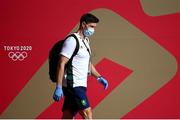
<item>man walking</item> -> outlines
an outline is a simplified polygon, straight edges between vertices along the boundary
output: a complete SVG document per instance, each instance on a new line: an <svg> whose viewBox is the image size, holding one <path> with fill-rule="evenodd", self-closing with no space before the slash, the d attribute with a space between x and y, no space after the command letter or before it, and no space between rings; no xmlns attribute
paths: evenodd
<svg viewBox="0 0 180 120"><path fill-rule="evenodd" d="M57 74L57 82L53 97L54 101L59 101L63 95L65 97L63 107L62 109L63 113L62 119L72 119L79 112L83 119L92 119L92 111L86 94L87 80L88 73L90 73L96 78L98 82L104 86L104 90L108 88L108 83L98 72L93 65L90 60L91 54L91 50L89 44L89 38L95 31L96 26L99 21L99 19L95 16L89 13L88 13L81 16L80 23L78 31L74 34L77 38L78 39L79 49L76 55L73 56L73 59L69 59L72 57L73 53L75 50L77 43L75 38L71 36L66 39L61 50ZM69 67L66 68L67 64L67 62Z"/></svg>

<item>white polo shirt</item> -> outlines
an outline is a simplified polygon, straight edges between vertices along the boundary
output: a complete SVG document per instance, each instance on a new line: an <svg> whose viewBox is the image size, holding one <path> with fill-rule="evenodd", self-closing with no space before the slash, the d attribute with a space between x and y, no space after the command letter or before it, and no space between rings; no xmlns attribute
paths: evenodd
<svg viewBox="0 0 180 120"><path fill-rule="evenodd" d="M78 39L79 43L79 49L77 54L73 57L72 64L72 77L71 77L73 81L72 82L72 87L76 87L80 86L87 87L87 79L89 66L91 50L90 51L89 40L87 37L84 40L80 38L80 35L78 33L74 33ZM74 37L70 37L65 40L65 41L61 51L60 54L70 59L76 47L76 41ZM67 72L65 71L64 79L63 82L63 86L67 87L67 80L68 82L67 76ZM88 52L87 48L89 49L90 53ZM84 41L84 44L83 42Z"/></svg>

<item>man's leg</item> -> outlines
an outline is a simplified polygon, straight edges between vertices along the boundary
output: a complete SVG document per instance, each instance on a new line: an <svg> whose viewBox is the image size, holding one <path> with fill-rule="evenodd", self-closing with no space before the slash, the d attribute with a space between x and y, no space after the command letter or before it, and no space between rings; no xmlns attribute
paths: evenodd
<svg viewBox="0 0 180 120"><path fill-rule="evenodd" d="M92 111L87 97L86 92L86 87L75 87L74 90L75 96L75 100L78 110L79 114L81 115L83 119L92 119Z"/></svg>
<svg viewBox="0 0 180 120"><path fill-rule="evenodd" d="M83 119L92 119L92 112L91 107L89 107L83 110L80 110L79 112Z"/></svg>
<svg viewBox="0 0 180 120"><path fill-rule="evenodd" d="M73 118L75 114L73 112L76 107L74 106L75 102L74 98L71 92L71 89L69 89L65 87L63 87L64 98L64 102L63 106L62 111L63 112L62 119L73 119Z"/></svg>
<svg viewBox="0 0 180 120"><path fill-rule="evenodd" d="M70 109L67 109L63 111L63 114L62 119L73 119L74 116L73 115Z"/></svg>

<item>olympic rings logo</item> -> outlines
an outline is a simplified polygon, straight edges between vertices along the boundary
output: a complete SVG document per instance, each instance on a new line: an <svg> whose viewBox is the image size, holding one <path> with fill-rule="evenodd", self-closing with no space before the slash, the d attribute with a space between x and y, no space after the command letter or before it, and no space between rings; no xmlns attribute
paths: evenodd
<svg viewBox="0 0 180 120"><path fill-rule="evenodd" d="M24 52L9 52L8 57L9 55L9 59L10 57L13 61L17 61L17 60L21 61L25 59L28 55L27 52L23 51Z"/></svg>

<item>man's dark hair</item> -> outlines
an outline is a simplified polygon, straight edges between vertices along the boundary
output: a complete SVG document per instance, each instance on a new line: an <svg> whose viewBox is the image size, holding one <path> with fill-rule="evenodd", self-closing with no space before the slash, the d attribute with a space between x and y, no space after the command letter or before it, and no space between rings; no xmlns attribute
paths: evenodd
<svg viewBox="0 0 180 120"><path fill-rule="evenodd" d="M80 19L80 24L81 26L84 21L86 24L91 23L98 23L99 21L99 19L95 16L89 13L85 13L87 14L82 15Z"/></svg>

